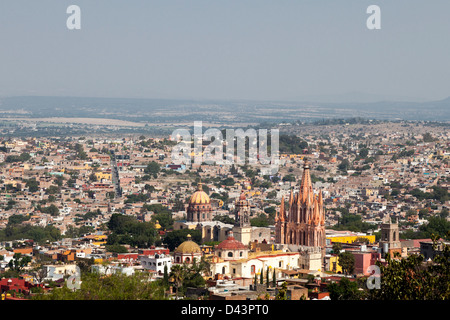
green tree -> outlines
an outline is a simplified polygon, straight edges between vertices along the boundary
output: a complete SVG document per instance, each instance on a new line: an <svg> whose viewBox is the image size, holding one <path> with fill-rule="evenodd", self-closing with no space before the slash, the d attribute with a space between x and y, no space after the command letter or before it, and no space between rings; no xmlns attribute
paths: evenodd
<svg viewBox="0 0 450 320"><path fill-rule="evenodd" d="M450 300L450 246L438 241L438 236L433 235L432 238L434 250L441 244L441 249L431 262L426 262L423 255L416 254L412 254L405 258L400 258L398 254L393 257L386 255L386 264L377 261L377 265L380 269L380 289L374 289L369 291L369 298L376 300Z"/></svg>
<svg viewBox="0 0 450 320"><path fill-rule="evenodd" d="M357 283L348 279L344 277L338 283L334 282L328 285L328 289L330 296L331 300L361 300L364 296L364 292L360 291Z"/></svg>
<svg viewBox="0 0 450 320"><path fill-rule="evenodd" d="M46 193L49 195L59 194L58 193L60 192L60 188L58 186L52 185L50 186L46 189Z"/></svg>
<svg viewBox="0 0 450 320"><path fill-rule="evenodd" d="M287 300L287 285L286 281L284 281L281 286L281 287L278 291L278 292L275 297L276 300Z"/></svg>
<svg viewBox="0 0 450 320"><path fill-rule="evenodd" d="M117 244L107 245L105 246L107 251L113 253L127 253L128 251L128 250L125 246L115 243Z"/></svg>
<svg viewBox="0 0 450 320"><path fill-rule="evenodd" d="M232 178L227 178L223 180L222 179L221 184L227 186L231 186L235 184L235 180Z"/></svg>
<svg viewBox="0 0 450 320"><path fill-rule="evenodd" d="M276 285L276 271L274 267L272 278L272 285L275 289Z"/></svg>
<svg viewBox="0 0 450 320"><path fill-rule="evenodd" d="M156 237L156 230L152 222L140 222L135 217L118 214L113 214L110 219L107 225L112 232L108 237L107 243L108 245L119 244L129 244L129 245L142 248L150 246L154 244Z"/></svg>
<svg viewBox="0 0 450 320"><path fill-rule="evenodd" d="M163 284L166 289L169 285L169 277L168 268L166 264L164 267L163 280Z"/></svg>
<svg viewBox="0 0 450 320"><path fill-rule="evenodd" d="M31 257L29 256L24 256L20 253L16 253L13 255L13 259L10 260L8 264L9 268L15 271L19 274L23 271L24 267L26 267L31 261Z"/></svg>
<svg viewBox="0 0 450 320"><path fill-rule="evenodd" d="M8 225L14 225L22 223L22 222L30 220L30 216L16 214L12 214L8 219Z"/></svg>
<svg viewBox="0 0 450 320"><path fill-rule="evenodd" d="M175 284L176 290L176 296L178 299L179 290L182 284L185 277L185 270L184 270L182 265L178 264L176 264L171 267L171 269L170 276Z"/></svg>
<svg viewBox="0 0 450 320"><path fill-rule="evenodd" d="M38 191L39 189L39 185L35 178L27 180L25 186L28 187L29 192L31 192L33 193Z"/></svg>
<svg viewBox="0 0 450 320"><path fill-rule="evenodd" d="M157 162L153 161L151 162L150 162L144 170L144 174L145 173L152 175L155 179L160 171L160 166Z"/></svg>
<svg viewBox="0 0 450 320"><path fill-rule="evenodd" d="M349 252L340 252L338 258L339 256L339 264L345 274L352 274L354 270L355 260L355 259L354 255Z"/></svg>
<svg viewBox="0 0 450 320"><path fill-rule="evenodd" d="M188 233L189 234L190 234L192 238L191 240L197 243L200 243L202 238L201 233L202 232L198 230L193 230L183 229L179 230L175 230L167 233L163 239L163 243L165 243L171 252L183 242L187 240Z"/></svg>
<svg viewBox="0 0 450 320"><path fill-rule="evenodd" d="M332 246L333 253L336 254L340 254L340 252L342 249L342 244L339 242L334 242Z"/></svg>
<svg viewBox="0 0 450 320"><path fill-rule="evenodd" d="M362 148L359 153L359 156L362 158L366 158L368 156L369 150L366 148Z"/></svg>
<svg viewBox="0 0 450 320"><path fill-rule="evenodd" d="M34 300L121 300L162 300L166 299L164 295L164 288L161 284L161 281L148 281L148 276L144 273L137 273L130 276L120 273L116 273L106 277L94 272L82 274L81 279L81 289L73 291L66 286L59 288L55 288L49 293L36 294L31 298Z"/></svg>
<svg viewBox="0 0 450 320"><path fill-rule="evenodd" d="M450 229L450 222L445 218L441 218L440 216L436 216L434 217L429 217L428 219L428 223L424 224L419 227L419 231L424 234L426 238L431 238L432 235L435 235L439 237L445 238L448 236L448 232Z"/></svg>
<svg viewBox="0 0 450 320"><path fill-rule="evenodd" d="M427 133L423 134L423 141L426 142L432 142L436 140L429 132L425 132Z"/></svg>
<svg viewBox="0 0 450 320"><path fill-rule="evenodd" d="M204 287L206 282L203 277L204 272L209 272L209 264L202 258L200 262L194 259L193 263L189 265L184 263L183 267L185 271L185 277L183 283L183 292L187 287L199 288Z"/></svg>
<svg viewBox="0 0 450 320"><path fill-rule="evenodd" d="M0 241L10 240L29 239L33 239L37 243L45 243L47 240L51 242L56 241L61 239L61 234L60 230L50 224L44 227L27 225L10 225L3 229L0 229Z"/></svg>
<svg viewBox="0 0 450 320"><path fill-rule="evenodd" d="M216 215L215 217L214 215L213 221L219 221L223 223L230 224L234 224L236 220L227 215Z"/></svg>
<svg viewBox="0 0 450 320"><path fill-rule="evenodd" d="M260 213L257 217L250 219L250 222L251 226L260 227L267 227L269 226L269 222L268 217L264 214Z"/></svg>
<svg viewBox="0 0 450 320"><path fill-rule="evenodd" d="M295 176L293 174L289 174L285 176L284 176L282 180L282 181L287 182L295 182L296 180Z"/></svg>
<svg viewBox="0 0 450 320"><path fill-rule="evenodd" d="M287 135L283 134L279 136L279 150L281 153L296 154L302 154L304 150L304 149L308 147L308 143L297 136L293 135Z"/></svg>
<svg viewBox="0 0 450 320"><path fill-rule="evenodd" d="M338 165L338 169L342 171L347 171L350 167L350 163L347 159L343 159L345 160L342 160L340 164Z"/></svg>
<svg viewBox="0 0 450 320"><path fill-rule="evenodd" d="M38 206L37 209L43 213L47 213L51 215L52 216L57 216L59 215L59 211L58 207L57 207L53 204L49 205L51 206L46 207L42 207Z"/></svg>

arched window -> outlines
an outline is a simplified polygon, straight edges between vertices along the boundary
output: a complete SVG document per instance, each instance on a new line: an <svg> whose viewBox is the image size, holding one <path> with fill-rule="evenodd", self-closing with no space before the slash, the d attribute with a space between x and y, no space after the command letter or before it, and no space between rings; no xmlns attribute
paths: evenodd
<svg viewBox="0 0 450 320"><path fill-rule="evenodd" d="M251 265L251 274L254 274L255 272L255 265Z"/></svg>
<svg viewBox="0 0 450 320"><path fill-rule="evenodd" d="M243 253L244 252L240 251L240 257L244 256L243 255Z"/></svg>
<svg viewBox="0 0 450 320"><path fill-rule="evenodd" d="M189 263L190 262L190 258L188 257L186 257L185 260L186 263Z"/></svg>
<svg viewBox="0 0 450 320"><path fill-rule="evenodd" d="M233 252L228 252L228 257L233 257Z"/></svg>

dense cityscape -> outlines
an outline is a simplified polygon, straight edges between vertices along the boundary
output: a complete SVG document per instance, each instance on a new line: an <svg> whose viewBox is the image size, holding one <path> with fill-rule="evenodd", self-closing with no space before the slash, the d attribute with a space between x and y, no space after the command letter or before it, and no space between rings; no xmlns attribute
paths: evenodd
<svg viewBox="0 0 450 320"><path fill-rule="evenodd" d="M141 317L170 319L181 317L207 318L252 317L275 319L310 316L352 317L407 317L405 313L436 312L450 300L450 18L450 1L399 0L395 1L326 0L318 1L207 0L137 1L12 1L2 0L0 15L0 275L0 301L2 316L45 316L94 318Z"/></svg>
<svg viewBox="0 0 450 320"><path fill-rule="evenodd" d="M1 179L0 244L0 270L2 299L75 299L86 300L119 299L260 300L448 299L448 251L450 223L449 170L450 147L448 126L401 121L310 125L283 124L279 144L280 167L277 173L268 175L260 165L174 164L171 151L176 144L172 136L152 137L141 134L102 138L97 135L87 136L3 138L0 144Z"/></svg>

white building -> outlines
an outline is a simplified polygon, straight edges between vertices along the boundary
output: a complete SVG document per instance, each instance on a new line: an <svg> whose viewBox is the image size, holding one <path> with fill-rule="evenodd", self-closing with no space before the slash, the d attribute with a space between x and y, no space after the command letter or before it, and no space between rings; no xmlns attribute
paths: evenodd
<svg viewBox="0 0 450 320"><path fill-rule="evenodd" d="M212 275L220 274L234 278L239 277L248 278L252 278L262 272L265 274L266 270L270 269L269 276L271 279L274 268L277 278L282 276L282 270L299 268L300 252L271 251L249 252L248 248L238 241L231 235L228 239L220 243L216 248L216 254L210 266Z"/></svg>
<svg viewBox="0 0 450 320"><path fill-rule="evenodd" d="M94 272L98 273L102 275L110 275L120 273L122 273L128 276L132 276L135 272L135 268L131 267L124 267L116 265L106 265L108 266L100 265L92 265L91 267L91 271Z"/></svg>
<svg viewBox="0 0 450 320"><path fill-rule="evenodd" d="M164 267L167 266L167 272L170 272L173 262L173 257L169 255L161 254L156 254L152 256L141 256L139 257L139 261L142 267L146 270L148 270L153 271L157 273L162 274L164 273Z"/></svg>
<svg viewBox="0 0 450 320"><path fill-rule="evenodd" d="M76 275L79 269L77 269L77 265L75 264L68 264L66 265L47 265L43 266L45 274L46 274L45 279L45 280L49 280L56 281L64 278L64 276L69 276Z"/></svg>

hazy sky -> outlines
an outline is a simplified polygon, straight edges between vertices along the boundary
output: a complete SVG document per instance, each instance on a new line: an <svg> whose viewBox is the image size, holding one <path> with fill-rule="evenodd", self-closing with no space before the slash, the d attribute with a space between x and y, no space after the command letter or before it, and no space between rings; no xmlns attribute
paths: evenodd
<svg viewBox="0 0 450 320"><path fill-rule="evenodd" d="M430 99L441 99L450 96L450 0L391 0L387 1L345 0L221 0L70 0L0 0L0 96L17 95L43 95L111 97L186 98L281 100L294 100L316 95L338 95L353 92L363 92L386 98L399 97ZM373 3L381 7L381 30L370 30L366 27L367 7ZM81 8L81 30L67 30L67 6L75 4Z"/></svg>

